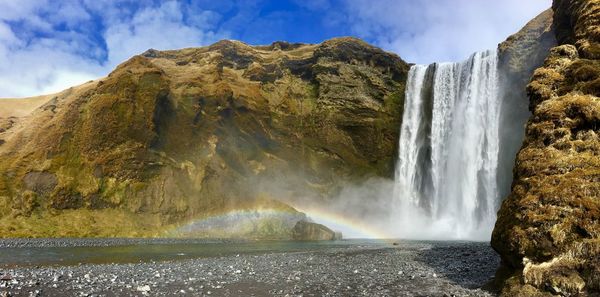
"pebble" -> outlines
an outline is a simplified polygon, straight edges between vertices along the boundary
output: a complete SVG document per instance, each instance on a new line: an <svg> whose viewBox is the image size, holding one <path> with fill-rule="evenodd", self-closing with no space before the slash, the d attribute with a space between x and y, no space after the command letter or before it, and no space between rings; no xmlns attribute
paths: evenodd
<svg viewBox="0 0 600 297"><path fill-rule="evenodd" d="M387 246L351 245L312 251L251 254L235 254L230 256L119 264L85 264L69 266L0 268L0 278L10 276L10 280L0 282L0 297L15 296L141 296L200 296L204 295L233 296L440 296L494 296L481 288L495 273L499 260L494 251L485 243L434 243L402 242L399 246ZM19 245L30 246L24 241L19 241Z"/></svg>
<svg viewBox="0 0 600 297"><path fill-rule="evenodd" d="M150 286L148 285L144 285L142 286L138 286L137 289L138 292L150 292L151 290Z"/></svg>

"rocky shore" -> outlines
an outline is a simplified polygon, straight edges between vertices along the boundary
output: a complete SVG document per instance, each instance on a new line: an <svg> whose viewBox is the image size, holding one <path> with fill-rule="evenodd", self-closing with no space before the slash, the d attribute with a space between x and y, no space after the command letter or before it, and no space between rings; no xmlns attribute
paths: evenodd
<svg viewBox="0 0 600 297"><path fill-rule="evenodd" d="M200 238L196 239L162 238L154 238L150 239L146 238L36 238L32 239L26 238L17 238L13 239L0 239L0 248L40 248L63 247L103 247L114 246L137 245L145 245L150 244L154 245L161 244L199 244L222 243L233 243L248 242L248 240L236 239L204 239Z"/></svg>
<svg viewBox="0 0 600 297"><path fill-rule="evenodd" d="M82 264L74 266L44 266L0 268L0 296L493 296L493 294L482 289L491 279L500 261L488 243L434 242L400 242L395 244L371 245L351 245L297 252L273 252L261 254L242 254L223 257L213 257L171 261L118 264Z"/></svg>

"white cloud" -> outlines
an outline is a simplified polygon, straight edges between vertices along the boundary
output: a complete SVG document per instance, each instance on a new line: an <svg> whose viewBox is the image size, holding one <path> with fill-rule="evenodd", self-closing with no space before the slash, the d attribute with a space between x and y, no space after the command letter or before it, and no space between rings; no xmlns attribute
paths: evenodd
<svg viewBox="0 0 600 297"><path fill-rule="evenodd" d="M25 46L16 45L16 47L11 47L4 43L0 45L0 97L14 97L35 95L44 93L55 92L97 77L102 73L102 68L94 61L88 60L67 50L75 45L59 40L43 39L36 43Z"/></svg>
<svg viewBox="0 0 600 297"><path fill-rule="evenodd" d="M535 16L551 6L551 0L507 0L503 1L491 0L458 0L404 1L384 0L380 1L360 0L346 0L349 13L348 22L359 36L375 40L378 45L388 50L396 52L407 61L421 63L462 60L475 51L495 48L499 42L517 31Z"/></svg>
<svg viewBox="0 0 600 297"><path fill-rule="evenodd" d="M166 1L157 6L146 3L145 8L135 11L128 10L127 0L123 0L94 4L98 1L64 1L48 2L44 0L8 0L0 4L0 98L31 96L56 92L106 75L119 63L150 48L161 49L171 49L204 45L228 36L227 34L214 32L212 26L218 16L213 13L200 10L186 11L194 14L189 23L184 20L184 7L176 1ZM91 13L97 13L101 18L102 24L90 24L104 27L101 36L106 45L106 49L101 48L87 33L94 28L77 27L89 25ZM7 24L10 22L19 22L24 29L45 33L40 36L34 36L30 33L18 34ZM67 29L57 30L55 26L66 26Z"/></svg>
<svg viewBox="0 0 600 297"><path fill-rule="evenodd" d="M5 0L0 3L0 20L17 20L21 19L26 18L31 15L35 15L34 12L43 8L48 5L47 0Z"/></svg>
<svg viewBox="0 0 600 297"><path fill-rule="evenodd" d="M72 0L68 1L59 1L57 13L51 15L52 23L64 23L71 27L78 25L80 22L90 20L91 16L85 8L77 1Z"/></svg>
<svg viewBox="0 0 600 297"><path fill-rule="evenodd" d="M18 41L18 40L9 26L1 22L0 23L0 43L7 45L11 45L19 42Z"/></svg>
<svg viewBox="0 0 600 297"><path fill-rule="evenodd" d="M125 60L133 55L138 54L150 48L161 50L172 49L195 46L210 43L216 41L220 37L225 37L221 34L217 34L212 31L199 29L198 24L190 25L185 24L183 18L183 13L180 4L174 1L169 1L156 8L146 8L136 14L131 20L127 19L111 24L104 35L108 48L108 66L112 67ZM209 28L210 24L208 20L204 20L194 19L201 24Z"/></svg>

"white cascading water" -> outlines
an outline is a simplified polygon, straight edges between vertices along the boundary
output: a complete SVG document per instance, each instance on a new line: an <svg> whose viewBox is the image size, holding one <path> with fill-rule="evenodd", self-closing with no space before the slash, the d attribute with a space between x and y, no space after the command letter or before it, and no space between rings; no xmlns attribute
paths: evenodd
<svg viewBox="0 0 600 297"><path fill-rule="evenodd" d="M410 69L407 83L404 112L400 133L398 162L396 169L394 196L398 201L400 220L399 232L402 237L425 239L465 239L488 240L496 217L496 211L500 200L497 185L499 142L499 120L500 106L498 90L497 56L495 51L477 52L466 61L459 63L438 63L427 66L415 65Z"/></svg>

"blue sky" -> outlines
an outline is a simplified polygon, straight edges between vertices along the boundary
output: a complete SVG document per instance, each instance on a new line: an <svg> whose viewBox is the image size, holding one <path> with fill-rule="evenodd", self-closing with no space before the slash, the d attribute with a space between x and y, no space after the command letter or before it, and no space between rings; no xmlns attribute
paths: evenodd
<svg viewBox="0 0 600 297"><path fill-rule="evenodd" d="M183 0L179 1L133 0L0 0L0 97L19 97L55 92L106 75L119 63L150 48L169 49L207 45L222 39L236 39L251 44L268 44L277 40L296 42L317 43L336 36L356 36L399 55L408 62L427 63L438 61L454 61L466 58L472 52L491 48L519 29L529 20L551 5L551 0L292 0L285 1L269 0Z"/></svg>

